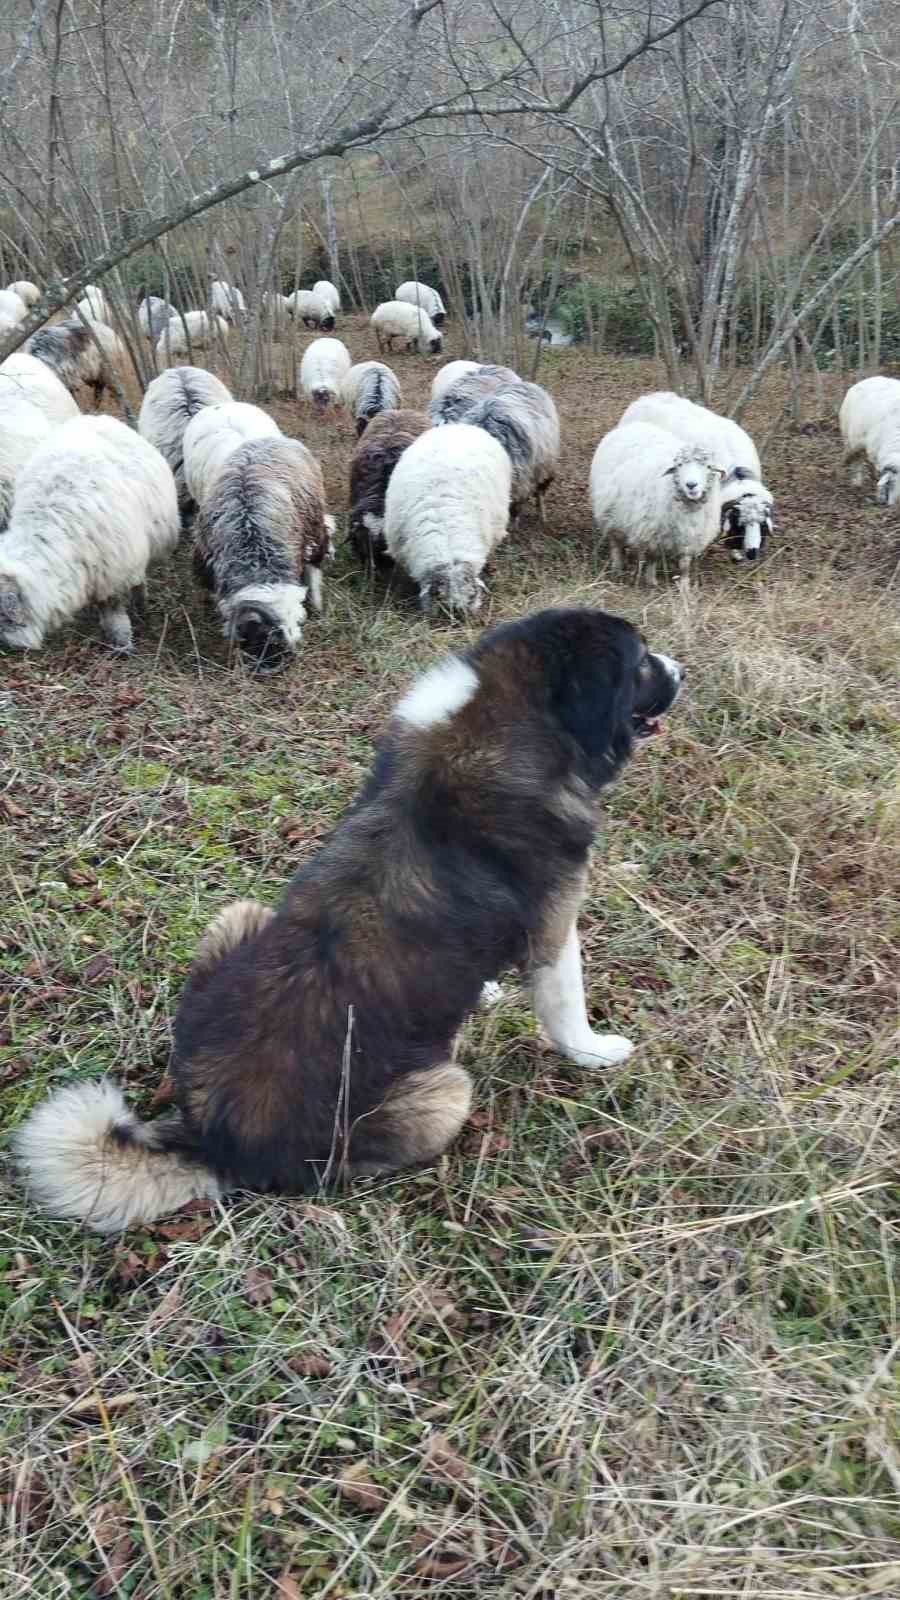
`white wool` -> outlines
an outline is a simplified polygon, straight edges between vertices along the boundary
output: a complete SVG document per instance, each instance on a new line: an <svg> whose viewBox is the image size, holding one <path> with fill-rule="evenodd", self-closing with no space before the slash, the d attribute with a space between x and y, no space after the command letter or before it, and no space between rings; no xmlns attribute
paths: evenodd
<svg viewBox="0 0 900 1600"><path fill-rule="evenodd" d="M411 280L400 284L395 292L395 301L404 302L420 307L432 318L436 315L446 315L445 306L439 293L431 287L421 282Z"/></svg>
<svg viewBox="0 0 900 1600"><path fill-rule="evenodd" d="M841 405L839 419L844 449L844 465L852 468L851 481L861 482L860 463L863 456L867 458L878 479L877 495L881 504L894 505L900 497L900 379L876 376L860 381L849 389Z"/></svg>
<svg viewBox="0 0 900 1600"><path fill-rule="evenodd" d="M511 484L511 465L505 450L484 431L462 423L423 433L403 452L389 481L385 504L385 537L388 553L406 570L424 594L435 571L465 565L477 578L494 549L507 534Z"/></svg>
<svg viewBox="0 0 900 1600"><path fill-rule="evenodd" d="M240 290L224 281L219 280L211 282L209 301L210 308L212 312L230 322L234 322L239 314L246 312L246 303Z"/></svg>
<svg viewBox="0 0 900 1600"><path fill-rule="evenodd" d="M237 446L251 438L280 435L281 431L274 419L256 405L230 400L202 407L189 422L185 430L182 443L185 485L190 496L200 505L212 488L217 476L229 455Z"/></svg>
<svg viewBox="0 0 900 1600"><path fill-rule="evenodd" d="M390 349L395 338L402 339L409 349L416 348L420 354L438 354L442 347L442 337L425 310L405 302L398 300L381 303L370 318L380 350L386 346Z"/></svg>
<svg viewBox="0 0 900 1600"><path fill-rule="evenodd" d="M192 310L174 315L162 333L155 348L156 358L161 361L189 353L189 349L204 350L228 334L228 324L222 316L211 317L205 310Z"/></svg>
<svg viewBox="0 0 900 1600"><path fill-rule="evenodd" d="M21 397L13 404L3 404L3 386L0 384L0 531L6 526L11 509L16 478L34 452L53 430L56 425L36 406Z"/></svg>
<svg viewBox="0 0 900 1600"><path fill-rule="evenodd" d="M0 290L0 319L10 327L18 325L27 315L28 308L24 299L11 289Z"/></svg>
<svg viewBox="0 0 900 1600"><path fill-rule="evenodd" d="M100 289L93 285L89 285L85 288L83 296L77 303L76 309L88 320L100 323L109 323L110 317L108 302Z"/></svg>
<svg viewBox="0 0 900 1600"><path fill-rule="evenodd" d="M23 350L17 350L0 365L0 412L24 400L41 411L52 422L63 422L81 413L77 403L60 378L42 361Z"/></svg>
<svg viewBox="0 0 900 1600"><path fill-rule="evenodd" d="M329 308L335 317L339 312L341 308L339 291L335 284L328 280L319 280L313 286L313 294L319 297Z"/></svg>
<svg viewBox="0 0 900 1600"><path fill-rule="evenodd" d="M623 545L651 562L659 551L677 557L683 570L713 542L720 530L721 506L720 475L704 449L685 445L672 434L649 423L634 422L617 426L601 440L594 455L590 472L590 500L597 530L606 535L614 549ZM685 498L690 483L698 487L694 499ZM676 472L671 471L675 463L681 463Z"/></svg>
<svg viewBox="0 0 900 1600"><path fill-rule="evenodd" d="M396 706L395 715L414 726L426 728L448 720L472 698L479 686L478 676L472 666L458 657L452 656L432 667L417 680Z"/></svg>
<svg viewBox="0 0 900 1600"><path fill-rule="evenodd" d="M184 478L183 449L184 434L188 424L202 407L232 400L230 391L216 376L202 368L180 365L159 374L148 386L138 416L138 432L160 451L174 475L180 503L185 504L189 499Z"/></svg>
<svg viewBox="0 0 900 1600"><path fill-rule="evenodd" d="M140 303L138 310L138 325L144 337L153 342L158 339L171 319L177 315L175 307L163 298L156 296L147 296Z"/></svg>
<svg viewBox="0 0 900 1600"><path fill-rule="evenodd" d="M285 299L285 308L295 321L301 321L319 328L324 322L332 323L335 314L329 301L323 298L316 291L298 290Z"/></svg>
<svg viewBox="0 0 900 1600"><path fill-rule="evenodd" d="M397 410L402 404L400 384L392 369L382 362L372 360L354 364L342 380L341 397L345 405L355 418L374 416L378 411Z"/></svg>
<svg viewBox="0 0 900 1600"><path fill-rule="evenodd" d="M471 372L478 371L479 363L469 360L456 360L445 364L437 372L432 382L431 393L432 403L438 401L444 393L462 377Z"/></svg>
<svg viewBox="0 0 900 1600"><path fill-rule="evenodd" d="M236 609L259 604L277 618L287 644L295 649L302 636L302 624L306 621L307 615L304 603L307 596L307 588L298 583L250 584L219 600L219 610L225 621L225 631L228 636L233 616Z"/></svg>
<svg viewBox="0 0 900 1600"><path fill-rule="evenodd" d="M19 280L8 285L8 289L19 296L28 308L32 306L40 299L40 290L37 285L29 280Z"/></svg>
<svg viewBox="0 0 900 1600"><path fill-rule="evenodd" d="M730 474L738 467L757 479L761 479L761 467L758 453L750 435L736 422L671 391L658 391L641 396L627 407L620 420L620 425L636 422L650 423L665 429L686 443L705 446L717 462Z"/></svg>
<svg viewBox="0 0 900 1600"><path fill-rule="evenodd" d="M42 1102L13 1134L14 1153L33 1198L51 1216L82 1221L102 1233L115 1233L136 1222L148 1222L199 1198L218 1199L221 1193L219 1182L209 1170L182 1157L154 1148L153 1125L139 1125L116 1084L107 1080L69 1085ZM112 1136L115 1128L131 1130L135 1142L123 1143Z"/></svg>
<svg viewBox="0 0 900 1600"><path fill-rule="evenodd" d="M144 581L150 561L172 550L178 542L180 527L174 477L160 453L137 433L110 416L80 416L56 428L34 452L19 475L9 528L0 541L0 639L19 648L39 648L46 634L93 602L110 604L117 613L112 627L122 628L121 606L132 588ZM4 618L4 591L21 594L28 610L24 621ZM130 629L124 616L124 636L115 642L130 643Z"/></svg>
<svg viewBox="0 0 900 1600"><path fill-rule="evenodd" d="M301 388L309 398L328 399L335 402L339 399L343 382L352 365L352 359L346 346L338 339L323 337L312 341L305 351L301 362L300 373Z"/></svg>

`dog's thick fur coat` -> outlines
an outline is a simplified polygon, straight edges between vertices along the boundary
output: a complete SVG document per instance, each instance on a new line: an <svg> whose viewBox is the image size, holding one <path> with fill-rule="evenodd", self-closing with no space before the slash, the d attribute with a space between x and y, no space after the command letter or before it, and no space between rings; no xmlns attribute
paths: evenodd
<svg viewBox="0 0 900 1600"><path fill-rule="evenodd" d="M511 966L531 973L538 1018L556 1047L577 1062L605 1066L629 1054L629 1041L592 1032L585 1008L575 924L601 791L624 766L633 743L675 699L681 675L676 663L648 653L630 623L594 610L550 610L489 630L471 650L427 672L398 704L366 787L315 858L297 872L276 912L245 901L221 911L203 937L177 1012L171 1068L179 1116L144 1127L131 1118L117 1092L92 1084L69 1087L37 1109L18 1134L18 1156L38 1200L54 1214L82 1219L105 1232L155 1216L185 1199L238 1186L286 1192L310 1190L343 1174L380 1174L433 1159L457 1133L469 1111L472 1082L452 1060L454 1038L487 982Z"/></svg>

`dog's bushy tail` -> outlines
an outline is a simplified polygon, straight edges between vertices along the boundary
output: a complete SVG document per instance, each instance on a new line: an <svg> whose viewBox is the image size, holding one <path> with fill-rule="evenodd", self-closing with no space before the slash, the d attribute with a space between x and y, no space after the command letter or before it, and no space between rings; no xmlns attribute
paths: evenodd
<svg viewBox="0 0 900 1600"><path fill-rule="evenodd" d="M79 1220L103 1234L119 1231L136 1222L147 1223L198 1198L218 1198L222 1189L214 1173L191 1157L181 1120L169 1118L143 1125L130 1111L118 1086L108 1080L65 1086L39 1105L14 1134L14 1152L32 1195L43 1210L56 1217Z"/></svg>

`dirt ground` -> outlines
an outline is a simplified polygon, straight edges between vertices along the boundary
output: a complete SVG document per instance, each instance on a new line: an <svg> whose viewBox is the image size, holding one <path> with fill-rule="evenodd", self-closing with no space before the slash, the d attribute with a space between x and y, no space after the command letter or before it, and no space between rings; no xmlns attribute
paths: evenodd
<svg viewBox="0 0 900 1600"><path fill-rule="evenodd" d="M503 1595L543 1600L900 1594L897 1263L898 997L900 981L900 518L841 481L835 380L825 379L828 413L795 430L785 418L786 375L766 383L748 418L777 502L777 531L764 561L745 566L712 549L689 596L614 582L591 527L586 484L594 445L635 395L664 383L653 362L548 351L539 374L560 407L565 449L544 532L531 514L498 552L478 627L430 624L408 596L360 571L345 548L327 575L325 618L308 622L297 663L282 676L256 682L232 664L183 551L153 574L132 660L111 658L86 617L31 657L0 657L0 722L3 726L0 1093L9 1125L53 1083L111 1072L146 1114L165 1072L172 1010L199 931L225 900L249 892L271 901L355 793L392 700L417 671L491 622L560 600L600 605L632 618L654 646L688 663L688 688L663 737L642 748L610 797L582 925L591 1013L641 1045L626 1067L595 1077L565 1066L537 1039L526 997L511 979L500 1006L466 1026L459 1053L479 1081L478 1108L459 1143L435 1170L318 1202L245 1199L105 1241L35 1215L12 1180L0 1195L0 1429L8 1459L0 1565L17 1594L216 1597ZM323 461L331 509L343 520L353 430L348 418L277 400L269 409ZM436 364L406 354L393 359L408 404L424 405ZM364 319L347 318L337 330L357 360L378 355Z"/></svg>

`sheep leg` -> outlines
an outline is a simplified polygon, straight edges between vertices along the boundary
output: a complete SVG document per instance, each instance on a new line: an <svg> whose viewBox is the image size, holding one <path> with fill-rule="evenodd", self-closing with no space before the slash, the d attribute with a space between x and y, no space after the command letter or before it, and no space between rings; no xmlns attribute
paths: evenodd
<svg viewBox="0 0 900 1600"><path fill-rule="evenodd" d="M656 571L656 561L654 557L647 558L641 554L638 559L636 578L638 584L645 580L648 587L656 587L657 580Z"/></svg>
<svg viewBox="0 0 900 1600"><path fill-rule="evenodd" d="M690 585L691 555L682 552L679 558L679 573L678 582L683 592L689 591Z"/></svg>
<svg viewBox="0 0 900 1600"><path fill-rule="evenodd" d="M320 616L323 610L322 589L322 575L321 568L308 563L304 570L304 578L307 584L310 606Z"/></svg>
<svg viewBox="0 0 900 1600"><path fill-rule="evenodd" d="M622 573L624 564L623 557L623 550L621 542L614 535L608 535L609 557L611 570L614 576L618 576Z"/></svg>
<svg viewBox="0 0 900 1600"><path fill-rule="evenodd" d="M131 605L136 614L142 618L146 616L147 594L146 583L142 581L132 587L131 594Z"/></svg>
<svg viewBox="0 0 900 1600"><path fill-rule="evenodd" d="M116 598L100 606L98 619L101 631L112 647L117 651L124 654L131 654L134 648L132 626L123 598Z"/></svg>

